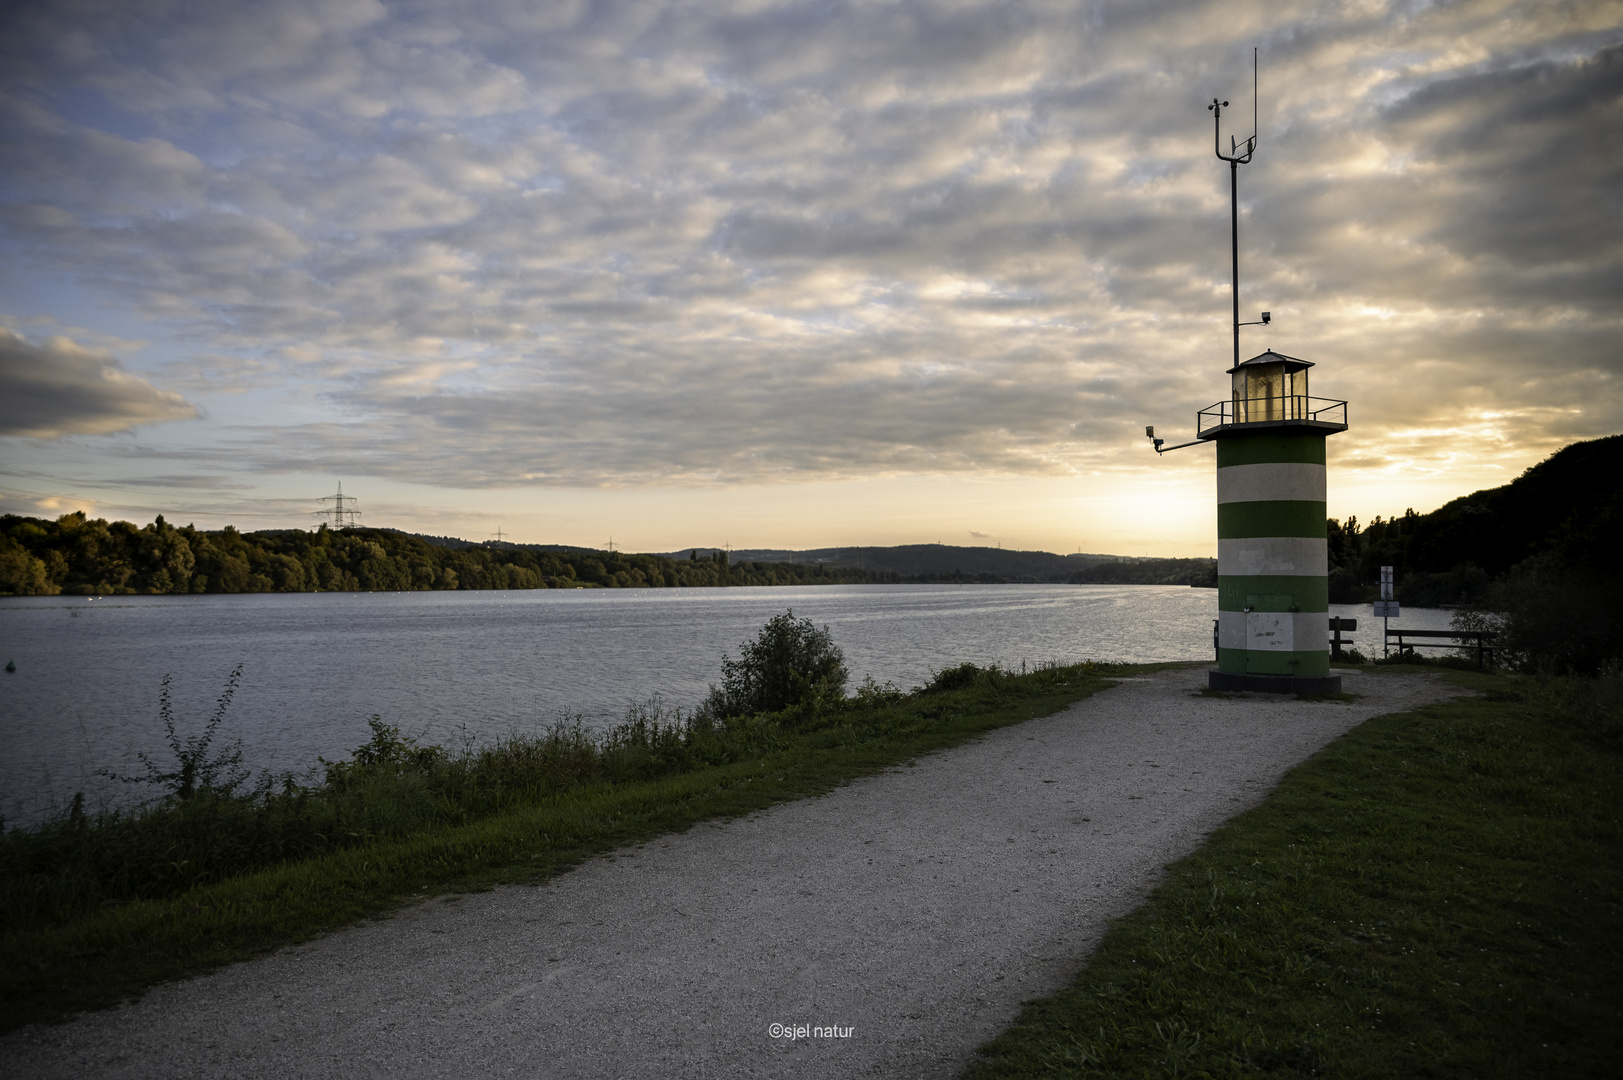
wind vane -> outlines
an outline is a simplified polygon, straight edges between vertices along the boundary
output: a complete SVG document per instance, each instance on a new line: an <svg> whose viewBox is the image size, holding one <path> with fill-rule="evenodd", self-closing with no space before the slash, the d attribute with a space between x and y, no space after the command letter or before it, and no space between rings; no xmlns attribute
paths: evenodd
<svg viewBox="0 0 1623 1080"><path fill-rule="evenodd" d="M1237 366L1240 362L1240 326L1245 325L1268 325L1271 320L1271 312L1262 312L1260 322L1240 322L1238 295L1238 215L1237 178L1239 165L1250 164L1258 143L1257 108L1257 51L1254 47L1253 62L1253 132L1242 145L1231 135L1230 154L1222 153L1220 133L1222 109L1229 106L1229 102L1214 98L1208 110L1214 112L1214 152L1219 159L1229 163L1231 170L1231 269L1233 320L1233 363Z"/></svg>

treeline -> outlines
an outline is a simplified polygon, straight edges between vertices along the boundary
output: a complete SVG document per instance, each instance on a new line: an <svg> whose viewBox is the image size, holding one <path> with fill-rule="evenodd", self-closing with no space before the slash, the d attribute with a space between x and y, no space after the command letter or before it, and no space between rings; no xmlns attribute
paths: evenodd
<svg viewBox="0 0 1623 1080"><path fill-rule="evenodd" d="M1417 606L1476 603L1520 568L1532 569L1534 565L1604 581L1616 578L1623 567L1616 555L1623 524L1623 439L1623 435L1572 444L1530 468L1510 484L1461 497L1426 515L1408 509L1403 516L1361 524L1354 518L1327 521L1330 601L1349 604L1377 598L1380 566L1394 566L1398 600Z"/></svg>
<svg viewBox="0 0 1623 1080"><path fill-rule="evenodd" d="M781 563L732 563L726 552L680 559L652 555L570 549L533 549L502 543L452 548L392 530L362 528L241 532L229 526L217 532L170 525L161 515L148 526L88 518L81 512L49 520L6 515L0 518L0 595L85 595L356 591L489 590L591 587L620 588L896 583L903 579L897 574L849 568Z"/></svg>
<svg viewBox="0 0 1623 1080"><path fill-rule="evenodd" d="M1097 564L1071 574L1068 579L1069 583L1186 585L1193 587L1217 588L1217 560L1204 558L1167 558L1163 559L1141 559L1105 562Z"/></svg>
<svg viewBox="0 0 1623 1080"><path fill-rule="evenodd" d="M0 595L85 595L356 591L485 590L597 587L618 588L930 583L1001 584L1030 579L985 571L909 573L873 567L767 561L733 561L726 551L691 551L688 558L504 543L481 544L367 528L241 532L229 526L217 532L170 525L161 515L149 526L90 518L80 511L51 520L7 515L0 517ZM1215 585L1215 560L1168 559L1106 562L1052 580L1073 583Z"/></svg>
<svg viewBox="0 0 1623 1080"><path fill-rule="evenodd" d="M1454 621L1457 629L1493 631L1498 661L1525 671L1592 675L1623 670L1623 565L1617 538L1623 530L1623 435L1566 446L1509 484L1456 499L1429 514L1374 521L1361 529L1356 520L1328 522L1331 601L1358 602L1375 598L1380 566L1394 567L1397 599L1412 606L1459 605Z"/></svg>

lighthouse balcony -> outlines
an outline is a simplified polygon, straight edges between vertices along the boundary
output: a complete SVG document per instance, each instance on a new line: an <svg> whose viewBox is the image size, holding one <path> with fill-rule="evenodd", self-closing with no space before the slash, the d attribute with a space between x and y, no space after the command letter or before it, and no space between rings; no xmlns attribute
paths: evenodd
<svg viewBox="0 0 1623 1080"><path fill-rule="evenodd" d="M1277 395L1257 398L1236 398L1215 403L1197 414L1197 434L1200 439L1214 438L1228 433L1273 428L1290 428L1315 430L1327 433L1345 431L1347 426L1347 401L1295 395Z"/></svg>

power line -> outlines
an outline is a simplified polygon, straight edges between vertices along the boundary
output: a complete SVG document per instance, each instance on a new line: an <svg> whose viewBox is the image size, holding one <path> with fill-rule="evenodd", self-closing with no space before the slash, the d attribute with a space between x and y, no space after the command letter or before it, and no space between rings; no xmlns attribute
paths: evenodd
<svg viewBox="0 0 1623 1080"><path fill-rule="evenodd" d="M359 526L361 514L359 510L347 505L358 503L357 497L343 495L341 480L336 495L323 497L319 501L324 503L331 502L332 506L313 512L313 516L323 519L335 529Z"/></svg>

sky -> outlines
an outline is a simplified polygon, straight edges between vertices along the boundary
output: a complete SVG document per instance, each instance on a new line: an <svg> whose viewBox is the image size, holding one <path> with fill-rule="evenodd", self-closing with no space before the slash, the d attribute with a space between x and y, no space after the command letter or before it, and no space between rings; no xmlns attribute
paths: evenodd
<svg viewBox="0 0 1623 1080"><path fill-rule="evenodd" d="M1198 410L1229 396L1229 168L1214 156L1213 96L1228 100L1222 139L1252 133L1252 48L1259 58L1256 157L1240 170L1241 319L1273 322L1243 330L1242 356L1270 349L1312 361L1312 394L1348 402L1350 430L1330 437L1330 515L1371 520L1504 483L1566 443L1623 432L1623 2L1144 1L817 2L13 0L0 15L0 512L268 528L306 527L340 482L371 525L454 536L650 551L934 542L1139 555L1215 555L1214 453L1207 443L1156 456L1143 434L1190 440Z"/></svg>

